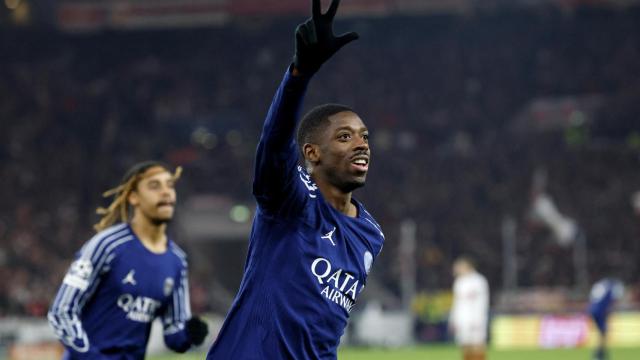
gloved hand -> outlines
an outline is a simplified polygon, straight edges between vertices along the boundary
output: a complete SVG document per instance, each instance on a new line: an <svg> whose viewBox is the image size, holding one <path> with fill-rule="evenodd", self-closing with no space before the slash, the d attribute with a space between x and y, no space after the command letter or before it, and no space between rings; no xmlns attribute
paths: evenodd
<svg viewBox="0 0 640 360"><path fill-rule="evenodd" d="M321 66L325 62L343 46L352 41L358 39L358 34L354 32L350 32L337 37L333 33L333 22L340 0L333 0L327 12L322 15L321 0L312 0L312 17L304 23L297 26L295 34L295 45L294 66L301 74L309 76L313 75Z"/></svg>
<svg viewBox="0 0 640 360"><path fill-rule="evenodd" d="M199 317L195 316L191 318L186 322L186 333L188 338L191 343L197 346L201 345L205 338L208 333L208 327L207 322L202 321Z"/></svg>

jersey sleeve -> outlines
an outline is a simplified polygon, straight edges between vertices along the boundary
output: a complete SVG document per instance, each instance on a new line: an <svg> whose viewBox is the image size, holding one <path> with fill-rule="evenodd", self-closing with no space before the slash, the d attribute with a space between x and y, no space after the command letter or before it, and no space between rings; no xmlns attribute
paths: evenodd
<svg viewBox="0 0 640 360"><path fill-rule="evenodd" d="M103 355L95 348L91 344L81 320L81 315L83 308L97 288L103 277L109 270L110 264L115 256L110 246L105 246L104 240L96 236L86 244L78 253L74 261L69 268L58 291L53 303L48 312L48 320L56 335L71 354L73 359L104 359Z"/></svg>
<svg viewBox="0 0 640 360"><path fill-rule="evenodd" d="M187 320L191 318L191 313L189 293L188 274L188 269L185 259L178 283L174 287L172 294L168 303L163 312L162 317L164 341L167 346L174 351L179 352L186 352L192 345L187 335L185 325Z"/></svg>
<svg viewBox="0 0 640 360"><path fill-rule="evenodd" d="M298 165L299 152L297 148L295 136L300 110L309 79L304 77L293 76L288 69L273 99L264 123L256 154L253 189L253 193L259 205L264 209L278 209L287 199L297 195L302 195L304 189L298 179Z"/></svg>

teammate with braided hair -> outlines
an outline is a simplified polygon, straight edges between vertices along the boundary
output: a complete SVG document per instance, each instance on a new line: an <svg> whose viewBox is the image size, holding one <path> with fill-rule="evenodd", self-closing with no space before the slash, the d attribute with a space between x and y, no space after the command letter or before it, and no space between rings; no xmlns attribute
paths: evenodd
<svg viewBox="0 0 640 360"><path fill-rule="evenodd" d="M83 245L66 274L48 314L48 319L56 334L65 347L64 359L106 360L111 359L140 360L144 358L152 321L161 316L166 346L177 352L185 352L194 345L201 345L208 331L206 323L190 314L187 260L185 254L166 234L167 223L173 218L176 195L175 184L182 172L179 166L174 172L165 164L154 160L135 164L125 175L120 185L104 193L105 197L115 197L108 208L98 208L97 212L104 216L94 227L98 233Z"/></svg>

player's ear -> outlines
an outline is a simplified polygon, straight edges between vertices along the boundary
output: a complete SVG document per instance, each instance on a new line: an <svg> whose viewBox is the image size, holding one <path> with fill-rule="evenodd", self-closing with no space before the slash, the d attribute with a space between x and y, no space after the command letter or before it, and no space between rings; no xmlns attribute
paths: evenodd
<svg viewBox="0 0 640 360"><path fill-rule="evenodd" d="M305 162L308 162L314 165L318 162L320 157L320 153L319 146L315 144L307 143L305 143L303 147L303 151L304 157Z"/></svg>
<svg viewBox="0 0 640 360"><path fill-rule="evenodd" d="M136 190L134 190L130 192L127 198L127 200L128 204L132 206L136 206L139 204L140 200L139 195Z"/></svg>

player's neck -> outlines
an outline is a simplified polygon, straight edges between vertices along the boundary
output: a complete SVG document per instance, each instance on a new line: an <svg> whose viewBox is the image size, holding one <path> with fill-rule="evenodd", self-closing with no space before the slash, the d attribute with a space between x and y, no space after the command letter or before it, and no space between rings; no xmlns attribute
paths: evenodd
<svg viewBox="0 0 640 360"><path fill-rule="evenodd" d="M357 208L352 202L352 192L345 193L334 187L329 186L325 184L318 183L317 184L324 199L333 207L338 211L349 217L357 217Z"/></svg>
<svg viewBox="0 0 640 360"><path fill-rule="evenodd" d="M152 252L157 253L164 253L167 249L166 223L158 224L154 223L144 216L139 216L135 214L130 223L133 230L144 246Z"/></svg>

